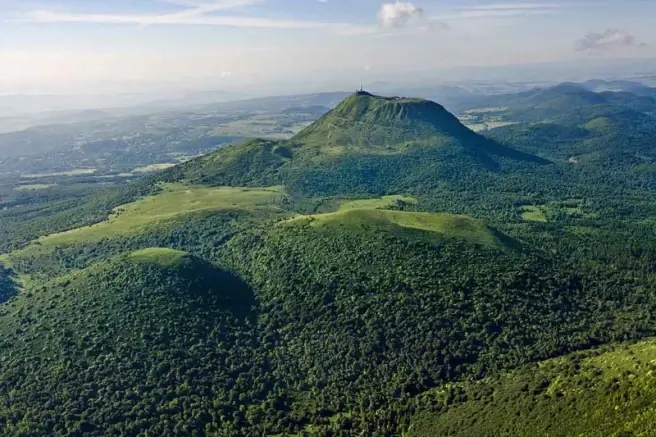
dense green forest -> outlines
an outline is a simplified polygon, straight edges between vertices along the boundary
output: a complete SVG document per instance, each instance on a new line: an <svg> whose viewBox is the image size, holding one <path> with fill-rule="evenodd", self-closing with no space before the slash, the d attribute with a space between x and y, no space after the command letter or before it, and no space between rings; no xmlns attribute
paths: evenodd
<svg viewBox="0 0 656 437"><path fill-rule="evenodd" d="M0 296L11 299L0 305L0 430L10 436L194 435L198 436L285 435L528 435L594 435L613 419L615 436L622 432L649 433L650 342L610 348L606 345L656 336L656 239L656 199L650 167L656 120L642 111L646 99L628 95L590 97L587 90L577 106L537 122L521 122L480 135L470 131L440 105L419 99L384 98L361 92L355 94L288 141L253 140L233 146L109 190L74 188L12 194L0 214L1 246ZM543 97L564 102L583 91L565 86L543 92ZM600 405L621 405L607 413ZM617 373L610 357L623 363Z"/></svg>

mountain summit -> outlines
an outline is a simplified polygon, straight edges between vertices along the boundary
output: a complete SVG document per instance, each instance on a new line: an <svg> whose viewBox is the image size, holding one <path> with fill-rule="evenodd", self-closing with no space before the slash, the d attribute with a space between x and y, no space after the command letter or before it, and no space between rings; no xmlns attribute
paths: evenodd
<svg viewBox="0 0 656 437"><path fill-rule="evenodd" d="M432 101L416 98L388 97L377 96L364 91L360 91L348 97L333 109L295 136L292 141L310 145L349 146L356 148L365 147L393 147L424 144L425 145L441 145L450 139L476 141L480 138L465 126L442 106Z"/></svg>
<svg viewBox="0 0 656 437"><path fill-rule="evenodd" d="M470 130L442 106L434 102L417 98L383 97L360 91L348 97L335 107L289 140L284 141L254 140L222 149L214 153L186 163L159 174L155 177L168 182L184 180L207 185L252 186L284 185L291 192L318 195L353 193L382 193L407 191L416 186L416 178L421 178L424 186L438 185L439 181L459 179L469 172L492 171L500 168L502 160L520 161L524 163L546 163L539 158L499 144Z"/></svg>

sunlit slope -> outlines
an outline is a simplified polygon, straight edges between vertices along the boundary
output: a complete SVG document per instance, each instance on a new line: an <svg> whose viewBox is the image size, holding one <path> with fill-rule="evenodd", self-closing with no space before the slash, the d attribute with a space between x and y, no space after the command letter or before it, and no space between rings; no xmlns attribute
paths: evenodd
<svg viewBox="0 0 656 437"><path fill-rule="evenodd" d="M147 248L128 253L128 259L136 263L147 264L158 266L165 268L178 268L185 267L188 263L193 262L193 257L183 251L166 248Z"/></svg>
<svg viewBox="0 0 656 437"><path fill-rule="evenodd" d="M656 340L647 340L636 344L597 351L589 351L543 362L480 382L469 384L458 384L432 391L423 396L422 403L434 405L415 417L407 435L411 437L454 436L578 436L585 437L608 436L650 436L656 434Z"/></svg>
<svg viewBox="0 0 656 437"><path fill-rule="evenodd" d="M280 187L256 188L224 187L208 187L180 184L164 184L161 192L116 208L113 214L107 220L91 226L79 228L60 233L44 236L24 249L14 252L13 256L51 252L55 247L84 242L93 242L112 237L134 235L151 228L183 218L192 214L207 212L242 212L246 214L271 213L281 213L275 205L277 201L283 197L284 193Z"/></svg>
<svg viewBox="0 0 656 437"><path fill-rule="evenodd" d="M395 210L394 208L405 204L414 205L417 201L414 197L395 195L397 196L384 196L380 198L362 199L342 202L337 211L321 214L299 215L278 223L282 226L309 226L314 229L330 232L352 231L356 232L373 233L381 232L404 238L417 239L431 241L446 237L462 239L485 246L494 247L502 247L507 244L517 246L510 238L499 233L489 227L483 222L464 215L442 214Z"/></svg>
<svg viewBox="0 0 656 437"><path fill-rule="evenodd" d="M460 238L486 246L502 246L503 244L494 232L483 223L466 216L443 214L382 210L367 208L354 208L332 213L320 214L307 217L303 216L282 223L299 225L306 224L318 230L334 231L344 228L348 228L362 232L386 232L393 235L427 239L442 237Z"/></svg>

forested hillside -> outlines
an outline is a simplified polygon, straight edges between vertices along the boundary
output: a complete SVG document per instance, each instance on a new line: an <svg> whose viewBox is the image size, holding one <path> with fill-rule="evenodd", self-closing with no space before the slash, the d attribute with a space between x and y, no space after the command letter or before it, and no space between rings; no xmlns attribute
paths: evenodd
<svg viewBox="0 0 656 437"><path fill-rule="evenodd" d="M519 93L496 96L486 96L475 99L468 105L474 108L498 108L508 118L514 121L529 122L537 122L598 105L620 106L641 112L656 113L656 89L644 87L650 93L641 93L635 94L627 91L617 92L606 91L602 92L595 92L587 88L584 84L564 83L553 87L541 88Z"/></svg>
<svg viewBox="0 0 656 437"><path fill-rule="evenodd" d="M470 383L449 385L429 391L417 399L419 413L413 418L408 432L408 436L488 436L492 435L613 436L652 435L656 434L654 403L656 389L654 376L656 353L656 344L652 340L622 346L578 353L520 368L512 372Z"/></svg>
<svg viewBox="0 0 656 437"><path fill-rule="evenodd" d="M607 104L594 104L577 109L564 111L558 116L549 118L533 123L520 123L491 130L486 136L503 144L511 144L523 151L535 154L552 161L566 161L575 171L588 173L584 176L588 180L604 172L607 178L620 182L645 186L653 188L655 183L653 168L656 156L653 140L656 136L656 117L624 106L615 106Z"/></svg>
<svg viewBox="0 0 656 437"><path fill-rule="evenodd" d="M36 196L0 212L1 247L0 296L11 298L0 306L0 429L9 436L120 436L445 435L596 435L612 418L612 432L648 432L649 402L650 340L624 348L607 345L656 336L656 239L656 203L649 164L656 121L639 109L595 103L607 94L591 96L594 104L536 122L516 124L480 135L469 130L438 104L419 99L385 98L361 92L350 97L288 141L254 140L232 146L120 187L82 195ZM604 363L621 362L630 374Z"/></svg>

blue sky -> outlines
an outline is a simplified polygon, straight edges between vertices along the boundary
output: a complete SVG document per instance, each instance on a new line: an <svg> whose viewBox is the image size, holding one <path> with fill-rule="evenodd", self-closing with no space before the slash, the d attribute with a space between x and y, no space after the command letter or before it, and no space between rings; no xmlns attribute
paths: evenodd
<svg viewBox="0 0 656 437"><path fill-rule="evenodd" d="M431 0L391 1L349 0L0 0L0 92L96 88L110 84L118 86L204 86L236 88L259 83L310 77L336 84L362 74L372 80L408 80L413 74L438 77L449 68L467 66L492 66L541 62L580 61L625 58L656 58L656 32L652 17L656 17L656 1L646 0L539 1Z"/></svg>

